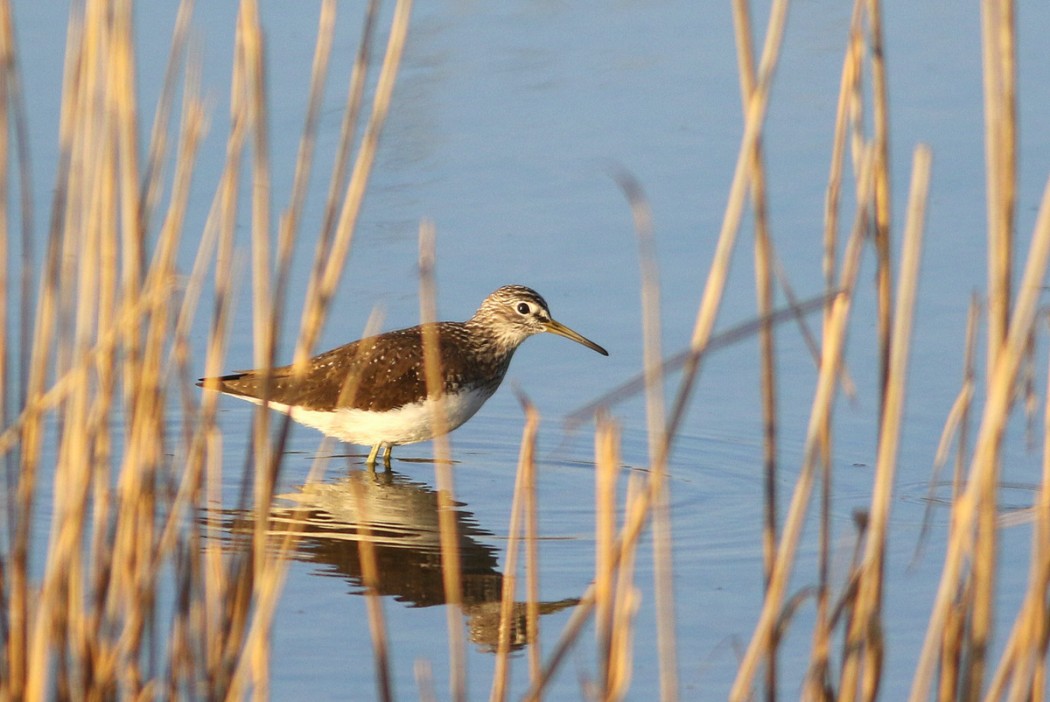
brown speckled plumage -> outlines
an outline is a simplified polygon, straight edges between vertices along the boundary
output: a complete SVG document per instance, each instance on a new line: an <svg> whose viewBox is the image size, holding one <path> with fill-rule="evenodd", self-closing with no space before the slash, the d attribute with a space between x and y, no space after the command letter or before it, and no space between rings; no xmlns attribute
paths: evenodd
<svg viewBox="0 0 1050 702"><path fill-rule="evenodd" d="M197 384L205 388L256 401L263 399L269 380L268 401L291 408L324 412L355 410L378 414L389 413L427 399L423 349L423 327L415 326L355 341L318 355L308 361L305 372L297 376L290 365L268 371L250 370L202 380ZM501 287L486 298L473 317L465 322L437 322L444 396L483 390L486 398L498 387L506 373L515 349L527 338L535 333L550 332L567 337L607 356L606 350L551 319L545 300L530 288L514 285ZM369 438L377 446L399 443L382 435ZM467 419L473 410L464 416L450 418L450 431Z"/></svg>
<svg viewBox="0 0 1050 702"><path fill-rule="evenodd" d="M420 401L427 393L422 342L422 327L417 326L358 340L323 353L309 360L305 375L296 379L291 366L276 367L271 373L270 401L322 411L331 411L341 407L382 412ZM495 355L487 347L476 346L464 323L445 322L437 324L444 393L453 393L466 388L490 385L499 386L508 368L514 349ZM256 371L243 371L220 377L218 389L228 394L262 399L267 374Z"/></svg>

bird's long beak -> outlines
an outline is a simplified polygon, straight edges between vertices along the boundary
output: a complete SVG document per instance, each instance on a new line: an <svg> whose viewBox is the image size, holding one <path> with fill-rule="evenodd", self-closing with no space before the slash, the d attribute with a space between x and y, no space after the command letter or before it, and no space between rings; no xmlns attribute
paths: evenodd
<svg viewBox="0 0 1050 702"><path fill-rule="evenodd" d="M551 319L546 325L545 331L559 335L577 342L605 356L610 355L604 348L557 321Z"/></svg>

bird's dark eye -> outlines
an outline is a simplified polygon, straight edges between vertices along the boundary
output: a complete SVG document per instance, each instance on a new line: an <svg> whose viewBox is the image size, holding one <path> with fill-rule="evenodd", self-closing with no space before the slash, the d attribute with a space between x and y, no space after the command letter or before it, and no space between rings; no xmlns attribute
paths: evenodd
<svg viewBox="0 0 1050 702"><path fill-rule="evenodd" d="M530 306L524 302L520 302L517 306L517 312L523 315L530 313Z"/></svg>

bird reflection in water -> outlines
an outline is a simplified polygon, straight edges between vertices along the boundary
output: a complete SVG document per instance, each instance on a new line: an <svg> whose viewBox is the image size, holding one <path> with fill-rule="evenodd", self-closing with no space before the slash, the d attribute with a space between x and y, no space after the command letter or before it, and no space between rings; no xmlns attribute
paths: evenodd
<svg viewBox="0 0 1050 702"><path fill-rule="evenodd" d="M413 608L446 604L443 578L436 491L427 484L413 481L391 470L379 472L355 470L333 482L307 483L295 492L278 496L270 513L269 533L275 537L291 535L294 541L289 557L301 562L319 564L318 574L346 578L353 586L353 594L363 594L364 589L358 542L366 532L374 547L378 569L377 594L390 597ZM498 550L480 540L495 536L478 525L472 513L461 509L464 503L457 503L455 514L459 544L463 610L467 617L471 641L482 651L497 651L503 577L498 568ZM529 644L526 623L526 603L516 601L512 612L510 642L513 651ZM541 616L579 604L576 597L538 603ZM251 515L227 513L234 520L226 526L235 533L248 527L239 518Z"/></svg>

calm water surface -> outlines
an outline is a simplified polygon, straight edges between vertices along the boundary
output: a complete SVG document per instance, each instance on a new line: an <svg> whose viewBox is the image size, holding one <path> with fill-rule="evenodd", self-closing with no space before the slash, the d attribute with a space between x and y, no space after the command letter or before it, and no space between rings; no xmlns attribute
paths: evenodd
<svg viewBox="0 0 1050 702"><path fill-rule="evenodd" d="M423 217L437 226L439 305L442 318L465 319L489 291L507 282L525 283L545 294L555 317L609 348L609 359L552 336L530 340L518 353L507 379L528 394L543 415L539 476L543 610L541 646L548 652L593 574L593 478L590 427L566 437L560 418L638 371L641 365L639 274L629 211L607 171L612 163L628 168L645 187L653 208L661 273L665 349L678 350L688 339L725 203L742 125L729 3L660 2L570 3L546 1L501 3L417 2L407 54L367 203L323 347L357 338L375 305L384 310L386 329L417 323L417 229ZM978 9L958 3L891 3L886 15L896 212L903 211L911 151L919 141L931 144L935 161L912 374L888 569L888 647L884 699L900 699L907 688L941 565L945 510L934 511L934 529L924 557L908 570L922 519L928 475L941 425L959 385L967 297L984 279L983 157ZM307 691L313 699L373 698L373 665L354 539L363 520L383 535L379 547L396 693L414 698L416 660L430 661L438 691L447 685L446 621L435 552L434 475L429 459L430 443L399 448L391 476L374 478L349 467L339 446L322 484L303 486L320 438L303 428L292 434L276 518L306 521L308 534L293 557L274 635L273 699ZM752 341L710 358L675 452L671 472L680 675L684 698L724 699L761 604L761 443L756 346ZM772 104L766 142L773 231L779 255L801 296L819 293L823 197L849 4L819 1L794 5ZM492 671L492 625L501 579L522 412L506 387L453 440L467 584L470 698L486 696ZM874 461L875 391L871 290L857 304L848 363L858 387L857 401L838 406L835 461L836 577L840 583L852 548L851 512L868 502ZM263 2L267 30L275 202L286 202L304 109L317 9L312 3ZM51 192L65 7L17 1L38 193ZM1021 3L1021 185L1018 232L1026 239L1050 161L1048 68L1038 34L1050 27L1050 5ZM202 150L188 232L201 229L222 164L235 10L227 3L199 3L195 32L213 105L209 147ZM788 495L799 462L815 372L797 331L784 327L780 343L782 495ZM341 101L361 19L355 4L343 4L318 152L330 155L338 138ZM658 685L649 543L637 559L641 597L631 697L646 700ZM744 234L720 320L723 326L751 317L754 307L749 237ZM1009 614L1026 576L1027 529L1015 527L1003 538L1002 609ZM784 647L782 693L790 700L808 659L811 607L803 607ZM251 406L230 400L221 409L232 491L247 442ZM327 183L314 181L289 309L299 309ZM637 400L620 406L625 473L647 463L643 406ZM1018 433L1008 452L1007 477L1019 485L1007 501L1025 507L1039 464ZM555 682L553 699L579 697L579 682L596 671L590 642L577 647ZM163 41L140 46L140 91L147 106L155 101L167 51ZM233 324L229 367L251 364L250 310L246 291ZM143 36L167 36L174 12L169 3L146 2L137 14ZM806 532L795 576L798 588L816 582L816 532ZM349 509L353 486L368 495L368 515ZM514 690L523 691L525 658L517 654ZM203 347L208 324L202 319L195 340ZM247 259L237 264L247 282Z"/></svg>

